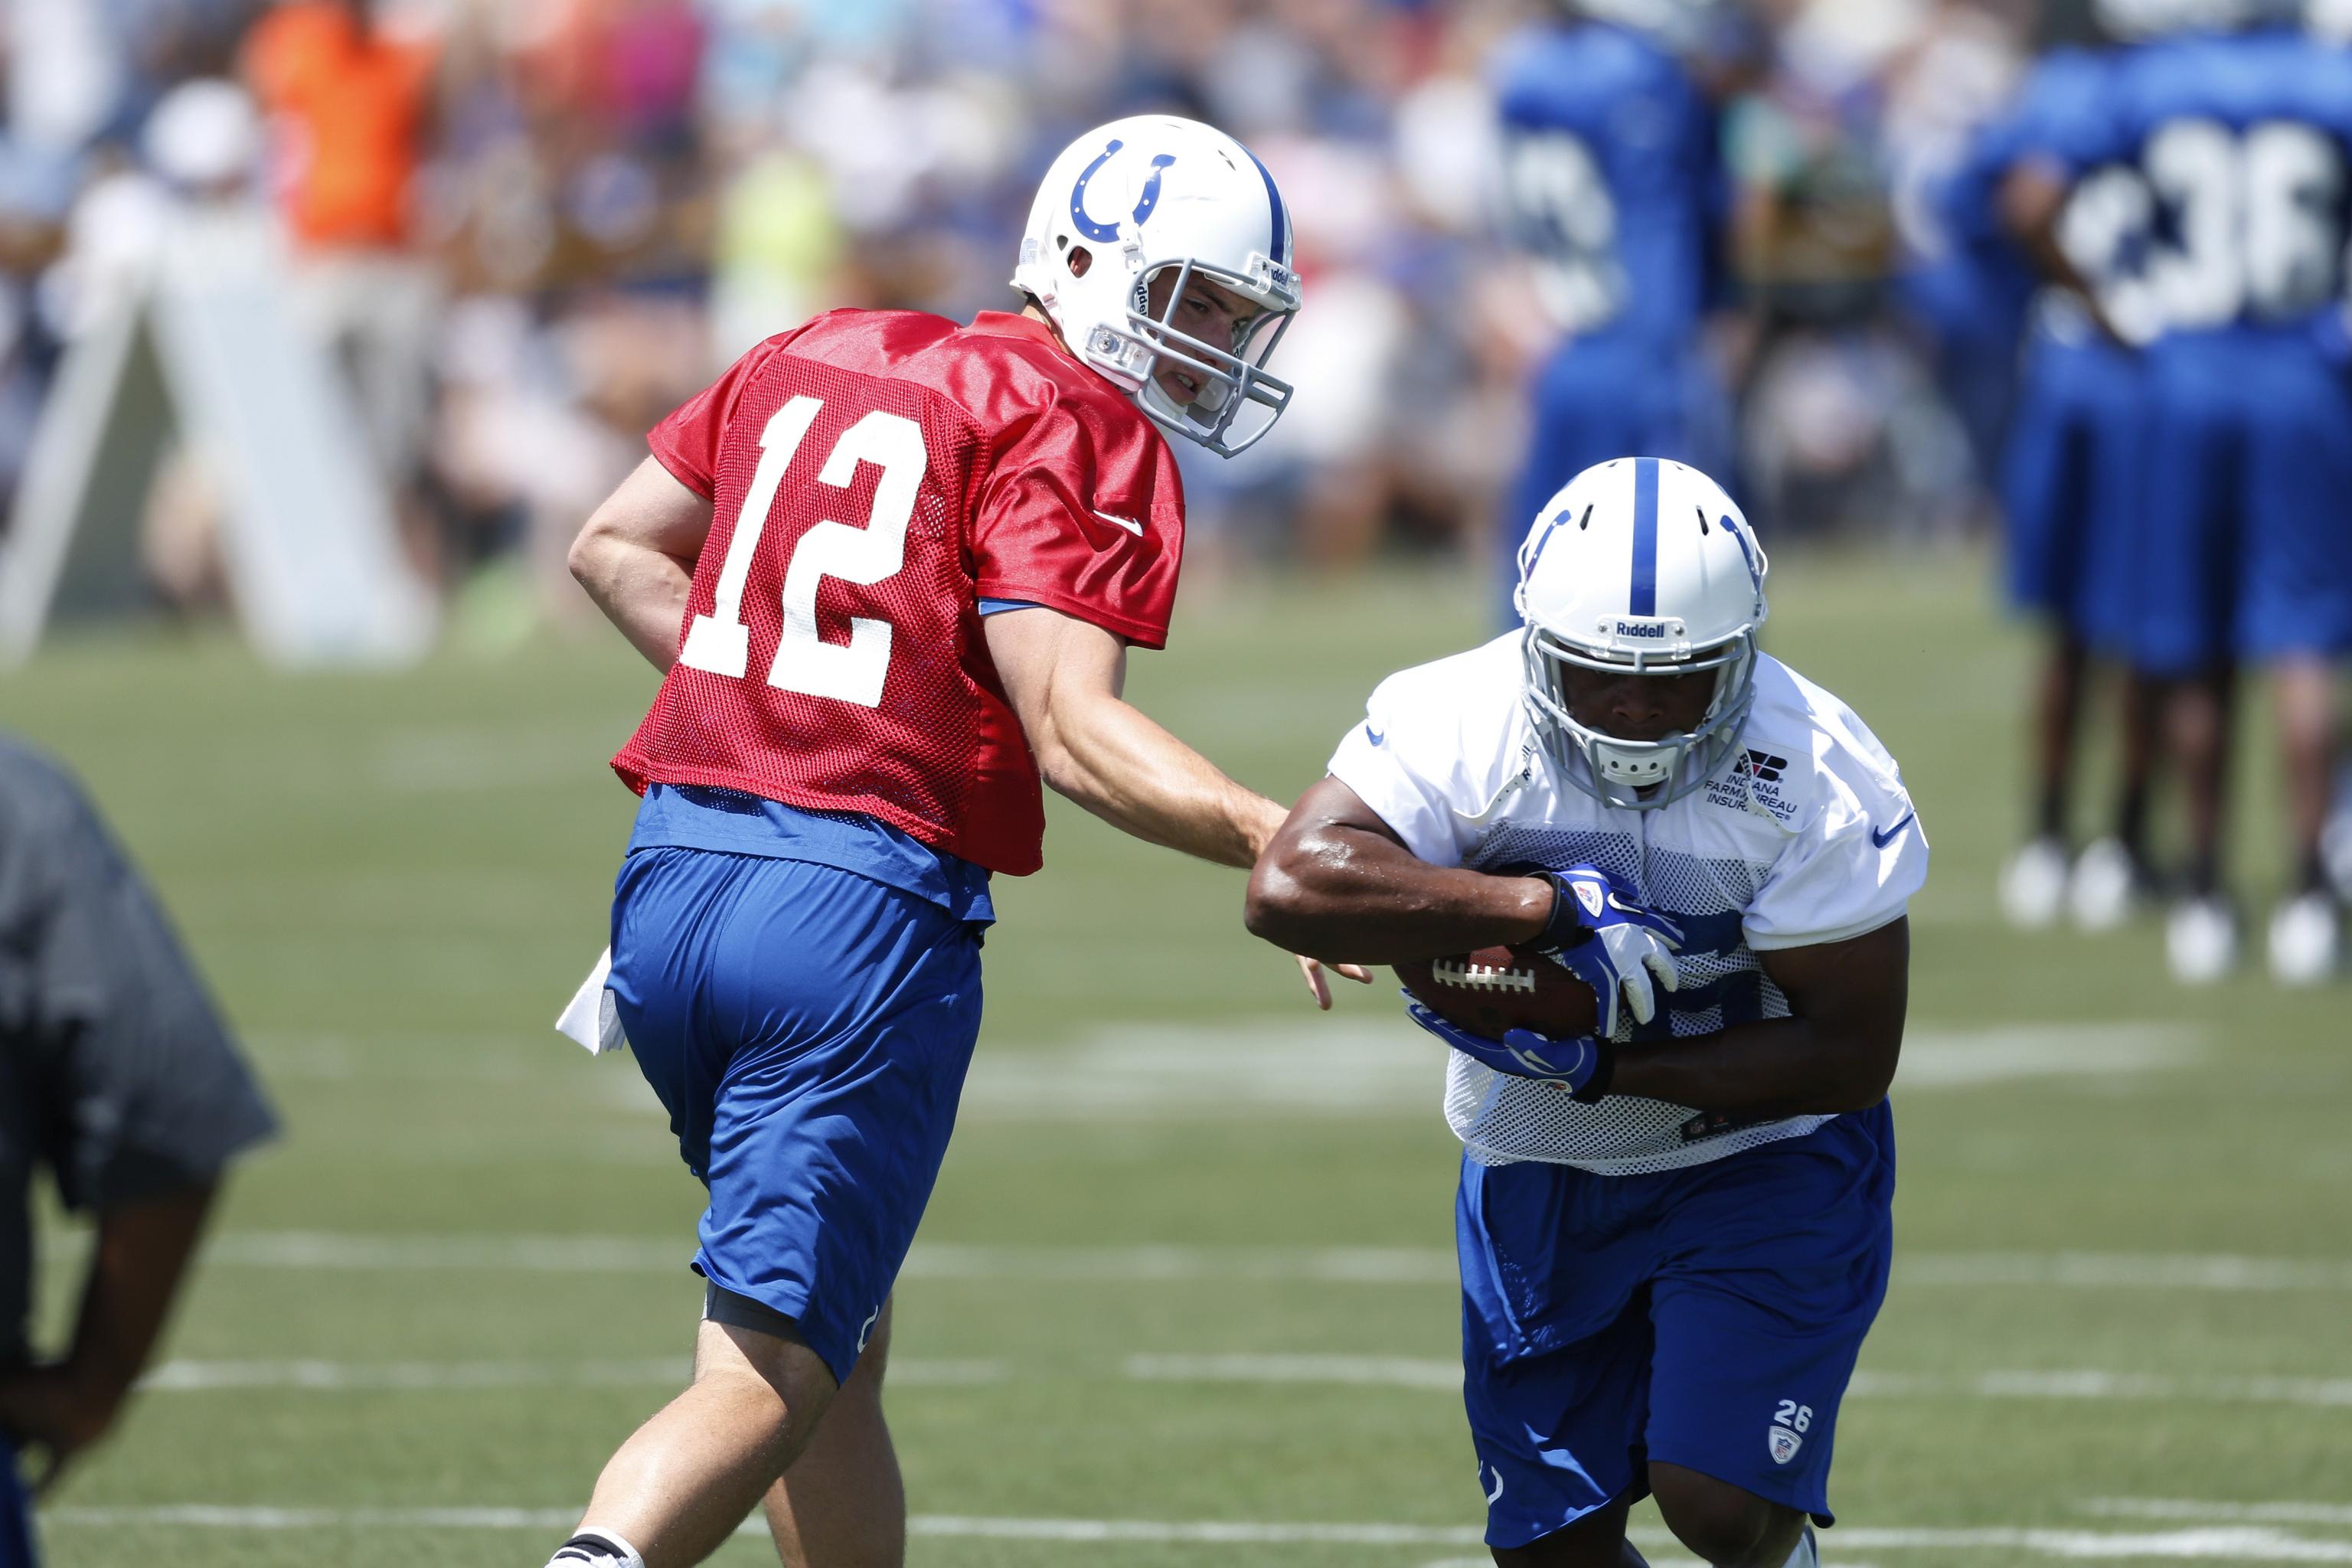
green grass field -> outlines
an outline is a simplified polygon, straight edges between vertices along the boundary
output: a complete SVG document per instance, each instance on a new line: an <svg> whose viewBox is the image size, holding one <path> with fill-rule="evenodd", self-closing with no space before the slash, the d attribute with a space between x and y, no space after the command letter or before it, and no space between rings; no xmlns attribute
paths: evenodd
<svg viewBox="0 0 2352 1568"><path fill-rule="evenodd" d="M548 1026L596 951L633 802L603 767L653 686L615 639L537 646L495 664L452 656L397 678L268 675L225 638L72 636L0 684L0 717L76 763L159 886L277 1097L289 1133L237 1175L154 1387L50 1506L44 1533L55 1564L538 1563L618 1438L676 1388L700 1298L684 1266L698 1195L627 1059L588 1059ZM2352 1040L2346 991L2280 995L2253 976L2194 995L2163 979L2157 934L2019 936L1997 921L1993 874L2021 817L2017 704L2028 645L1990 616L1981 561L1791 555L1776 574L1771 648L1853 701L1903 762L1937 858L1915 924L1912 1032L1896 1098L1902 1152L1897 1278L1841 1425L1830 1562L1927 1567L2075 1557L2352 1563ZM1137 846L1057 805L1043 875L999 887L1003 921L988 944L989 1020L957 1142L900 1292L890 1412L906 1460L919 1564L1430 1564L1477 1563L1481 1500L1455 1391L1450 1206L1457 1150L1438 1114L1439 1050L1402 1021L1385 984L1318 1018L1280 956L1240 930L1238 876ZM1301 789L1387 670L1476 640L1475 586L1461 577L1387 575L1346 586L1197 592L1170 654L1138 659L1132 695L1242 778L1279 795ZM2259 769L2240 841L2252 882L2278 858ZM720 1562L773 1561L747 1535Z"/></svg>

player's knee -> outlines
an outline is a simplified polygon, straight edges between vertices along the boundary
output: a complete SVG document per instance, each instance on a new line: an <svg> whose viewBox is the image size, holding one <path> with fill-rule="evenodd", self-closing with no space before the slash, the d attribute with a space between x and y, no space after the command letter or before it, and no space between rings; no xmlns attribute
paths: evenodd
<svg viewBox="0 0 2352 1568"><path fill-rule="evenodd" d="M1685 1546L1716 1568L1780 1568L1795 1547L1804 1523L1801 1514L1718 1479L1671 1465L1654 1463L1650 1467L1652 1489L1666 1523Z"/></svg>
<svg viewBox="0 0 2352 1568"><path fill-rule="evenodd" d="M839 1397L847 1398L868 1394L877 1396L887 1365L891 1334L892 1306L887 1300L879 1310L876 1323L869 1332L864 1348L841 1387Z"/></svg>

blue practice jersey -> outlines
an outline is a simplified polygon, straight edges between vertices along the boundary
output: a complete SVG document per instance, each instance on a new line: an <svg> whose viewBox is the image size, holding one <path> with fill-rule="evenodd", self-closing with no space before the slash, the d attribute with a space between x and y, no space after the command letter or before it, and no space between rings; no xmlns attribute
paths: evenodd
<svg viewBox="0 0 2352 1568"><path fill-rule="evenodd" d="M2233 35L2183 35L2137 49L2118 67L2096 161L2129 163L2143 176L2153 207L2146 298L2168 334L2306 331L2344 296L2348 202L2352 202L2352 57L2284 28Z"/></svg>
<svg viewBox="0 0 2352 1568"><path fill-rule="evenodd" d="M1650 342L1673 343L1689 338L1719 287L1720 238L1729 205L1717 117L1703 93L1676 58L1638 33L1608 24L1533 26L1512 36L1498 53L1494 76L1506 150L1506 194L1514 239L1537 259L1539 289L1559 325L1572 333L1623 332Z"/></svg>
<svg viewBox="0 0 2352 1568"><path fill-rule="evenodd" d="M1981 129L1946 193L1945 214L1958 244L2000 282L2004 292L2022 302L2039 285L2034 268L1999 218L1999 190L2009 174L2025 163L2040 163L2074 184L2057 221L2056 240L2120 331L2139 342L2153 336L2162 324L2147 277L2157 209L2147 182L2116 135L2115 98L2118 80L2130 68L2131 52L2070 49L2055 50L2036 62L2010 107ZM2088 336L2088 324L2053 295L2047 298L2037 325L2078 339Z"/></svg>

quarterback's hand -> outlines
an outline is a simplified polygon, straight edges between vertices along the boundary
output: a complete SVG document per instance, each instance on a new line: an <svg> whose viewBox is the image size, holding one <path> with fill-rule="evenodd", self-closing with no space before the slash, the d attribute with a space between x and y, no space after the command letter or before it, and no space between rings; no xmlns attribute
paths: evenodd
<svg viewBox="0 0 2352 1568"><path fill-rule="evenodd" d="M1327 966L1316 960L1303 955L1294 955L1308 991L1320 1010L1328 1011L1331 1005L1331 993L1326 977ZM1364 966L1351 963L1337 963L1328 966L1328 970L1361 984L1370 984L1373 979L1371 972Z"/></svg>
<svg viewBox="0 0 2352 1568"><path fill-rule="evenodd" d="M1497 1070L1517 1076L1565 1083L1572 1099L1583 1103L1596 1103L1607 1094L1614 1066L1614 1049L1606 1040L1589 1037L1557 1040L1525 1029L1511 1029L1499 1041L1465 1029L1429 1009L1407 992L1408 1014L1411 1019L1451 1047Z"/></svg>
<svg viewBox="0 0 2352 1568"><path fill-rule="evenodd" d="M1636 1022L1648 1024L1656 1015L1656 1000L1653 982L1669 991L1678 989L1678 973L1673 956L1685 937L1679 924L1638 904L1623 883L1598 868L1581 864L1560 870L1537 869L1528 873L1554 884L1555 902L1549 924L1535 944L1591 986L1601 1006L1597 1035L1605 1039L1618 1033L1621 1002L1630 1005Z"/></svg>

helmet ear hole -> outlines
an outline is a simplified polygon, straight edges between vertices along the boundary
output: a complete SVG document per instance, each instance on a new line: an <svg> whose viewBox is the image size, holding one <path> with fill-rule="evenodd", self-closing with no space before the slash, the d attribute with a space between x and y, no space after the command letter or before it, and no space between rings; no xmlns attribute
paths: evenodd
<svg viewBox="0 0 2352 1568"><path fill-rule="evenodd" d="M1068 247L1066 258L1066 263L1073 278L1084 278L1090 268L1092 258L1091 251L1084 247ZM1066 246L1066 237L1061 241Z"/></svg>

